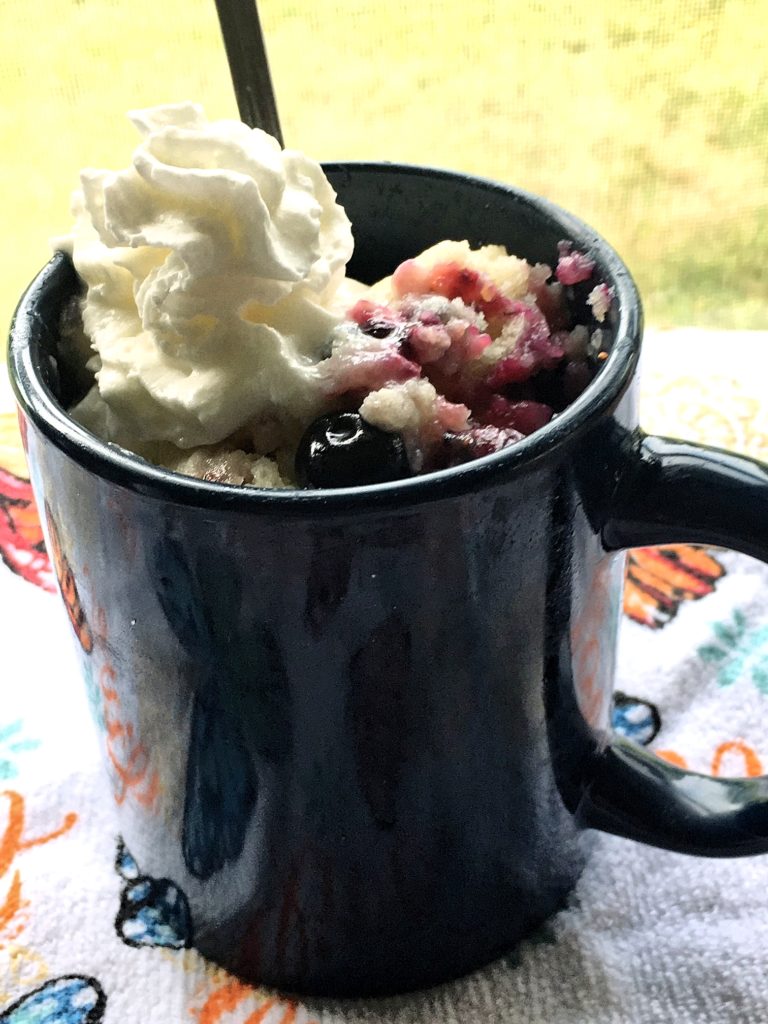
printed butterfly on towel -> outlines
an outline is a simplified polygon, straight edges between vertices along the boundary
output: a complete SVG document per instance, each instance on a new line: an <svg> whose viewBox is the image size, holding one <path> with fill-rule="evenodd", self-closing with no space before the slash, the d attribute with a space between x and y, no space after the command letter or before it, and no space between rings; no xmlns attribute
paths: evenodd
<svg viewBox="0 0 768 1024"><path fill-rule="evenodd" d="M100 983L91 977L72 975L52 979L20 998L0 1013L0 1024L100 1024L103 1019L106 1002L106 997Z"/></svg>
<svg viewBox="0 0 768 1024"><path fill-rule="evenodd" d="M725 568L703 548L688 545L636 548L628 556L624 598L624 613L634 621L651 629L660 629L672 620L683 603L700 599L714 592L717 581L725 575Z"/></svg>
<svg viewBox="0 0 768 1024"><path fill-rule="evenodd" d="M171 880L142 875L136 862L120 837L118 844L115 863L115 870L126 882L121 895L121 901L115 923L117 933L124 943L133 947L151 946L174 949L189 948L192 943L192 923L188 901L184 892Z"/></svg>

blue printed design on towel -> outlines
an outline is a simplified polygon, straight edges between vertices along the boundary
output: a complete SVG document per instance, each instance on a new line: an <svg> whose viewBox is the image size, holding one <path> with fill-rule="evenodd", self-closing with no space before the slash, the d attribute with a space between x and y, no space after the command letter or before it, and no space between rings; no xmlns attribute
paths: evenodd
<svg viewBox="0 0 768 1024"><path fill-rule="evenodd" d="M768 626L762 625L750 631L744 613L735 608L730 621L716 622L713 626L714 637L712 641L699 647L698 654L702 660L717 667L717 684L721 687L729 687L741 679L750 679L760 693L768 695Z"/></svg>
<svg viewBox="0 0 768 1024"><path fill-rule="evenodd" d="M138 866L132 855L128 850L122 838L118 838L118 843L115 862L115 869L119 875L127 881L135 880L139 877L140 873Z"/></svg>
<svg viewBox="0 0 768 1024"><path fill-rule="evenodd" d="M0 728L0 781L5 781L15 778L18 774L17 755L37 748L40 744L39 740L24 739L19 736L22 728L22 721L18 720Z"/></svg>
<svg viewBox="0 0 768 1024"><path fill-rule="evenodd" d="M612 724L614 732L639 744L648 745L657 735L661 727L661 719L657 708L653 703L633 697L617 691L614 695L614 704L612 716Z"/></svg>
<svg viewBox="0 0 768 1024"><path fill-rule="evenodd" d="M121 902L115 922L116 934L128 945L134 947L148 946L175 949L188 948L192 942L192 923L188 901L183 891L171 880L164 878L157 879L141 874L135 859L119 839L115 865L117 872L126 882L121 897Z"/></svg>
<svg viewBox="0 0 768 1024"><path fill-rule="evenodd" d="M0 1024L99 1024L103 1019L106 997L99 983L92 977L72 975L53 979L19 999L0 1014Z"/></svg>

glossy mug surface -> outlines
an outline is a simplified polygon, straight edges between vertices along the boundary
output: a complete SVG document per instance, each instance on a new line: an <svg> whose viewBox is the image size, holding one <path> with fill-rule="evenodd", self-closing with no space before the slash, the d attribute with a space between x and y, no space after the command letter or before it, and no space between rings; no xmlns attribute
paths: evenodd
<svg viewBox="0 0 768 1024"><path fill-rule="evenodd" d="M611 356L588 390L551 424L505 452L457 468L407 481L331 492L262 492L175 476L94 438L65 415L74 388L57 354L59 309L79 285L68 259L57 254L24 295L12 328L9 364L20 407L32 479L90 692L126 845L145 875L174 881L190 906L187 941L246 979L304 993L354 995L403 991L457 976L501 954L563 904L588 856L590 825L673 849L730 856L768 849L763 786L692 776L609 736L609 712L625 545L709 540L766 557L767 489L762 465L709 450L645 437L638 431L634 395L641 326L640 302L627 270L609 246L578 220L543 200L490 181L421 168L347 164L325 168L355 227L353 276L372 281L441 237L504 244L515 254L554 265L558 240L568 239L589 253L617 296L607 326Z"/></svg>

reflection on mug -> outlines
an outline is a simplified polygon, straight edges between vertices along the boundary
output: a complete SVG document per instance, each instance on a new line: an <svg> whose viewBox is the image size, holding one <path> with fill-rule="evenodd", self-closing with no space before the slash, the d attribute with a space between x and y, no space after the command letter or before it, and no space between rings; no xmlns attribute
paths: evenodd
<svg viewBox="0 0 768 1024"><path fill-rule="evenodd" d="M81 603L76 580L68 559L62 550L59 531L48 502L45 504L45 514L49 529L51 557L67 613L79 643L85 653L90 653L93 649L93 638L84 608Z"/></svg>

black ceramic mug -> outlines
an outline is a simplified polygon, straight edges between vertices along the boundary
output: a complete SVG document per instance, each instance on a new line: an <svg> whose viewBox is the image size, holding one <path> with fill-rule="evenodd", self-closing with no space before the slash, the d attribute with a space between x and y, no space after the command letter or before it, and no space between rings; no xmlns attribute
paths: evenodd
<svg viewBox="0 0 768 1024"><path fill-rule="evenodd" d="M607 329L610 357L586 392L545 428L497 455L431 475L388 484L323 492L265 491L207 483L166 472L92 436L65 414L74 387L57 359L59 309L79 285L70 262L59 253L37 277L19 306L11 332L10 361L35 491L78 646L120 814L122 838L144 876L160 881L173 934L248 979L306 993L352 995L402 991L457 976L502 953L561 905L583 868L592 827L678 851L719 857L768 851L767 781L713 779L685 772L609 734L609 710L626 547L658 543L706 541L768 559L768 486L764 465L720 451L644 436L638 427L634 397L642 311L631 277L613 250L580 221L542 199L481 179L408 166L336 164L325 168L353 222L357 244L350 274L370 282L442 237L505 245L515 254L552 264L561 238L588 252L616 296Z"/></svg>

